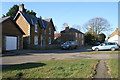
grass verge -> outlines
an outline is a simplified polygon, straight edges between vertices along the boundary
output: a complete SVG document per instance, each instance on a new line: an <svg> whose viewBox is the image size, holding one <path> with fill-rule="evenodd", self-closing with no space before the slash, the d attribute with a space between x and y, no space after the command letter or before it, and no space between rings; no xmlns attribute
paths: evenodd
<svg viewBox="0 0 120 80"><path fill-rule="evenodd" d="M107 65L109 76L110 74L112 78L118 78L118 59L111 59L109 60L108 60L105 62Z"/></svg>
<svg viewBox="0 0 120 80"><path fill-rule="evenodd" d="M69 59L67 60L55 60L43 61L32 63L28 63L15 65L9 66L3 66L3 70L2 77L5 78L20 78L18 77L25 78L89 78L93 77L91 75L95 73L94 69L96 64L98 63L98 60L92 59L85 60L83 59Z"/></svg>
<svg viewBox="0 0 120 80"><path fill-rule="evenodd" d="M82 52L79 54L100 54L102 52L91 51L89 52Z"/></svg>

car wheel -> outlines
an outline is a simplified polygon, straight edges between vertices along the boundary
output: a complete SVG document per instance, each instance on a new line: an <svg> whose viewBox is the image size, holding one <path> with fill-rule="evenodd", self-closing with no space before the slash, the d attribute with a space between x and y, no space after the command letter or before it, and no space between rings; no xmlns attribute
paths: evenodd
<svg viewBox="0 0 120 80"><path fill-rule="evenodd" d="M98 47L97 49L96 47L95 51L99 51Z"/></svg>
<svg viewBox="0 0 120 80"><path fill-rule="evenodd" d="M115 48L113 47L112 46L111 51L115 51Z"/></svg>

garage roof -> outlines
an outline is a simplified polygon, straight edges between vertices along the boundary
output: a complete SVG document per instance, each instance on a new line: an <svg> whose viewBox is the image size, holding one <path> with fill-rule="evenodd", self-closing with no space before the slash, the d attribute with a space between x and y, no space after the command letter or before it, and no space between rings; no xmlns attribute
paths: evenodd
<svg viewBox="0 0 120 80"><path fill-rule="evenodd" d="M21 32L24 36L25 34L22 30L16 23L12 18L13 17L8 16L6 17L0 18L0 24L8 20L11 20L17 27Z"/></svg>

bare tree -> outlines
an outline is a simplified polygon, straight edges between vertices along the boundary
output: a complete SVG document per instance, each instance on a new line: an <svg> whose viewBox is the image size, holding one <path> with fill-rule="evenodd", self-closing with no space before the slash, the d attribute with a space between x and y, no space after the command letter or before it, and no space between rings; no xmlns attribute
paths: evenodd
<svg viewBox="0 0 120 80"><path fill-rule="evenodd" d="M65 22L61 28L61 30L64 30L65 28L68 24L66 23Z"/></svg>
<svg viewBox="0 0 120 80"><path fill-rule="evenodd" d="M84 24L83 28L88 31L92 33L96 33L97 35L101 33L103 31L108 31L112 29L111 27L110 29L110 24L109 23L106 19L98 17L96 18L91 19L85 24Z"/></svg>
<svg viewBox="0 0 120 80"><path fill-rule="evenodd" d="M81 26L79 25L74 24L72 27L76 29L81 30Z"/></svg>

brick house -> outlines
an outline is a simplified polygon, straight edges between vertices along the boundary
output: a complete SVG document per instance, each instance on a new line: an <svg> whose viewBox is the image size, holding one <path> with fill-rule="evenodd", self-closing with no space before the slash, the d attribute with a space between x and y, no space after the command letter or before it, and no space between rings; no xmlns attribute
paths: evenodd
<svg viewBox="0 0 120 80"><path fill-rule="evenodd" d="M83 33L78 30L74 28L69 28L71 27L67 26L66 25L65 30L61 31L61 40L62 42L69 41L77 41L79 47L82 46L84 46L84 33Z"/></svg>
<svg viewBox="0 0 120 80"><path fill-rule="evenodd" d="M14 19L16 22L24 32L25 34L24 36L23 34L24 40L24 48L29 48L31 46L40 45L42 47L46 46L53 43L54 35L55 28L53 23L52 18L45 19L39 18L38 18L35 16L33 16L24 12L24 4L20 4L19 6L19 10L16 15Z"/></svg>
<svg viewBox="0 0 120 80"><path fill-rule="evenodd" d="M1 26L0 27L2 27L2 51L15 50L19 49L23 49L23 37L22 36L26 34L21 30L21 29L15 22L12 18L8 16L8 17L1 18L0 20L0 24Z"/></svg>
<svg viewBox="0 0 120 80"><path fill-rule="evenodd" d="M115 42L119 44L120 46L120 32L117 27L116 30L111 34L110 35L108 41L109 42Z"/></svg>

